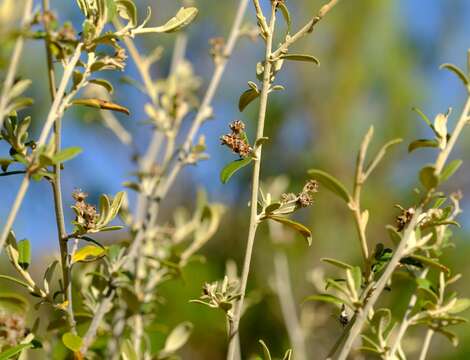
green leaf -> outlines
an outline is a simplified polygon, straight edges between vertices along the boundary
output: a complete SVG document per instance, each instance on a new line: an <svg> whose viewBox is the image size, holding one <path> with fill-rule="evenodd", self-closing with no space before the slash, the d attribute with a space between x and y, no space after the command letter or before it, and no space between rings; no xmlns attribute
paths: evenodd
<svg viewBox="0 0 470 360"><path fill-rule="evenodd" d="M260 95L259 91L256 90L252 88L248 89L249 90L244 91L240 97L238 106L240 112L243 112L246 107Z"/></svg>
<svg viewBox="0 0 470 360"><path fill-rule="evenodd" d="M412 110L416 112L429 127L434 130L434 129L433 125L431 121L419 108L413 107Z"/></svg>
<svg viewBox="0 0 470 360"><path fill-rule="evenodd" d="M418 139L420 140L416 140L410 143L408 147L408 152L410 152L410 153L419 148L434 148L438 147L438 143L434 140L422 139Z"/></svg>
<svg viewBox="0 0 470 360"><path fill-rule="evenodd" d="M29 240L25 239L18 242L18 253L19 257L18 258L18 264L25 270L28 268L31 262L31 246Z"/></svg>
<svg viewBox="0 0 470 360"><path fill-rule="evenodd" d="M14 111L18 111L27 107L31 106L34 102L35 101L31 98L25 97L20 97L15 99L14 99L11 104L10 103L8 107L6 113L9 113Z"/></svg>
<svg viewBox="0 0 470 360"><path fill-rule="evenodd" d="M154 29L157 32L161 32L170 33L178 31L182 29L191 23L198 14L198 9L194 7L187 7L189 8L182 7L173 18L172 18L165 24Z"/></svg>
<svg viewBox="0 0 470 360"><path fill-rule="evenodd" d="M221 172L220 177L222 183L227 183L234 173L251 163L253 159L252 157L249 157L237 160L236 160L230 163L223 168Z"/></svg>
<svg viewBox="0 0 470 360"><path fill-rule="evenodd" d="M351 270L353 267L350 265L341 261L331 258L321 258L320 260L322 261L338 267L347 270Z"/></svg>
<svg viewBox="0 0 470 360"><path fill-rule="evenodd" d="M26 299L22 296L18 294L5 292L0 292L0 309L7 313L25 314L29 308L29 304Z"/></svg>
<svg viewBox="0 0 470 360"><path fill-rule="evenodd" d="M60 151L60 152L53 156L52 161L56 164L62 163L71 159L75 157L81 153L82 149L79 147L70 147Z"/></svg>
<svg viewBox="0 0 470 360"><path fill-rule="evenodd" d="M92 245L87 245L80 249L74 253L71 260L71 264L73 264L79 262L84 262L93 261L105 255L106 250L100 247L99 247Z"/></svg>
<svg viewBox="0 0 470 360"><path fill-rule="evenodd" d="M272 359L271 356L269 349L263 340L258 340L262 347L264 356L264 360L270 360Z"/></svg>
<svg viewBox="0 0 470 360"><path fill-rule="evenodd" d="M466 298L460 298L462 299L457 299L456 304L455 302L454 306L447 312L451 314L456 314L462 312L466 310L470 307L470 299Z"/></svg>
<svg viewBox="0 0 470 360"><path fill-rule="evenodd" d="M33 346L35 345L30 342L31 343L21 344L17 345L6 350L0 353L0 360L4 360L11 359L15 357L21 353L24 350L35 347Z"/></svg>
<svg viewBox="0 0 470 360"><path fill-rule="evenodd" d="M100 99L92 98L84 98L80 99L76 99L71 102L74 105L80 105L99 109L115 111L123 113L127 115L130 115L130 111L125 107L115 103L108 101Z"/></svg>
<svg viewBox="0 0 470 360"><path fill-rule="evenodd" d="M448 274L450 273L450 269L444 265L431 258L419 255L410 255L409 258L410 258L421 263L422 264L432 267L442 272L444 272Z"/></svg>
<svg viewBox="0 0 470 360"><path fill-rule="evenodd" d="M446 69L452 72L463 82L464 86L469 86L470 82L469 78L465 74L462 70L453 64L447 63L440 65L440 69Z"/></svg>
<svg viewBox="0 0 470 360"><path fill-rule="evenodd" d="M284 54L279 57L282 59L293 61L311 62L317 65L320 65L320 61L316 58L314 56L303 54Z"/></svg>
<svg viewBox="0 0 470 360"><path fill-rule="evenodd" d="M349 271L351 271L352 277L354 281L355 287L358 291L359 290L361 289L362 281L362 273L360 267L356 266L355 266Z"/></svg>
<svg viewBox="0 0 470 360"><path fill-rule="evenodd" d="M175 327L166 339L165 342L164 348L161 352L167 355L173 354L175 352L185 345L189 338L191 334L193 329L193 325L189 322L183 322Z"/></svg>
<svg viewBox="0 0 470 360"><path fill-rule="evenodd" d="M89 82L102 87L106 89L110 94L112 94L114 90L113 85L108 81L104 79L91 79L93 80L89 80Z"/></svg>
<svg viewBox="0 0 470 360"><path fill-rule="evenodd" d="M439 182L443 182L447 181L450 177L454 175L455 172L459 169L462 164L462 160L458 159L451 161L442 171L439 177Z"/></svg>
<svg viewBox="0 0 470 360"><path fill-rule="evenodd" d="M290 34L291 30L291 23L292 25L290 13L285 3L278 3L278 9L280 9L287 25L287 28L286 35Z"/></svg>
<svg viewBox="0 0 470 360"><path fill-rule="evenodd" d="M316 301L330 303L337 305L341 305L345 302L343 300L335 296L328 294L316 294L318 295L313 295L309 296L303 300L303 304L304 303L308 301Z"/></svg>
<svg viewBox="0 0 470 360"><path fill-rule="evenodd" d="M68 332L64 334L63 333L62 340L63 344L69 349L73 351L74 352L79 352L83 342L83 341L81 337L77 335Z"/></svg>
<svg viewBox="0 0 470 360"><path fill-rule="evenodd" d="M268 218L283 224L295 230L303 236L306 240L308 244L308 246L310 246L312 242L312 234L310 230L302 224L285 217L274 215L267 215Z"/></svg>
<svg viewBox="0 0 470 360"><path fill-rule="evenodd" d="M430 190L434 188L438 185L439 181L439 180L435 173L435 167L431 165L422 168L419 173L419 178L422 185L428 190Z"/></svg>
<svg viewBox="0 0 470 360"><path fill-rule="evenodd" d="M349 203L351 198L348 192L343 184L337 179L331 175L321 170L316 169L312 169L307 172L310 176L317 180L329 190L336 194L346 202Z"/></svg>

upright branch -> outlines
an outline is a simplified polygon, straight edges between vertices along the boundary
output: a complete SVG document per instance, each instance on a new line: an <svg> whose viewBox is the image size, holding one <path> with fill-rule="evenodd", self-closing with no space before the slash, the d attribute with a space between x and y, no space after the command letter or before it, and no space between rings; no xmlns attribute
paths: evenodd
<svg viewBox="0 0 470 360"><path fill-rule="evenodd" d="M254 155L255 161L253 169L251 192L250 215L249 229L240 286L240 298L236 305L233 319L230 330L227 356L227 360L234 360L237 347L236 338L238 335L239 324L244 302L255 238L257 228L260 220L258 214L258 199L262 151L262 143L254 151ZM276 12L277 2L272 0L271 9L271 16L266 36L266 46L262 88L260 96L260 101L256 134L256 138L260 139L264 137L264 130L269 92L271 84L272 70L272 49L276 18ZM257 17L264 17L264 15L258 13Z"/></svg>
<svg viewBox="0 0 470 360"><path fill-rule="evenodd" d="M339 360L345 360L351 351L353 345L360 334L367 319L368 314L373 310L376 303L390 279L400 261L405 255L408 247L416 241L416 229L421 215L425 210L425 206L438 184L449 156L464 128L468 124L470 117L470 91L469 89L465 104L452 133L448 139L441 143L441 150L438 154L433 167L424 167L420 174L421 180L427 188L421 202L416 208L409 222L406 226L398 246L392 258L386 267L384 271L374 286L365 304L358 312L354 320L354 322L342 347L337 358ZM438 133L438 127L434 126L433 128ZM445 139L447 134L440 138ZM447 119L441 119L440 121L446 121Z"/></svg>

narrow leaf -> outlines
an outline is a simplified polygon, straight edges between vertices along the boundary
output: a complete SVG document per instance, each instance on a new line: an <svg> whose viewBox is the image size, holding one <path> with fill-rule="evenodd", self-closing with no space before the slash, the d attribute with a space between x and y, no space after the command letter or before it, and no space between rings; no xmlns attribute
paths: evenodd
<svg viewBox="0 0 470 360"><path fill-rule="evenodd" d="M351 197L343 184L337 179L331 175L321 170L312 169L307 172L310 176L317 180L329 190L331 191L348 203Z"/></svg>
<svg viewBox="0 0 470 360"><path fill-rule="evenodd" d="M278 9L282 10L281 11L287 26L287 29L286 34L290 34L291 30L291 23L292 25L290 13L285 3L279 2L278 5Z"/></svg>
<svg viewBox="0 0 470 360"><path fill-rule="evenodd" d="M350 265L341 261L331 258L321 258L320 260L322 261L338 267L347 270L351 270L353 267Z"/></svg>
<svg viewBox="0 0 470 360"><path fill-rule="evenodd" d="M420 140L416 140L410 143L408 147L408 152L410 152L410 153L419 148L429 148L429 147L433 148L438 147L438 143L434 140L424 139L418 139Z"/></svg>
<svg viewBox="0 0 470 360"><path fill-rule="evenodd" d="M310 62L316 64L316 65L320 65L320 61L316 58L314 56L303 54L285 54L280 56L281 60L282 59L294 61Z"/></svg>
<svg viewBox="0 0 470 360"><path fill-rule="evenodd" d="M442 272L444 272L448 274L450 273L450 269L444 265L431 258L419 255L411 255L408 257L419 262L423 264L434 268Z"/></svg>
<svg viewBox="0 0 470 360"><path fill-rule="evenodd" d="M462 81L465 86L469 86L470 82L469 79L461 69L453 64L447 63L440 65L440 69L446 69L452 72Z"/></svg>
<svg viewBox="0 0 470 360"><path fill-rule="evenodd" d="M344 302L343 300L335 296L328 294L317 294L319 295L315 295L309 296L303 300L303 304L304 303L308 301L316 301L330 303L338 305L342 305Z"/></svg>
<svg viewBox="0 0 470 360"><path fill-rule="evenodd" d="M306 240L309 246L311 245L312 239L312 234L310 230L302 224L285 217L273 215L268 215L268 218L283 224L295 230L303 236Z"/></svg>
<svg viewBox="0 0 470 360"><path fill-rule="evenodd" d="M439 182L443 182L447 181L450 177L454 175L455 172L459 169L462 164L462 160L458 159L451 161L442 171L439 177Z"/></svg>
<svg viewBox="0 0 470 360"><path fill-rule="evenodd" d="M230 163L223 168L221 172L220 177L222 183L226 184L235 172L248 165L254 159L251 157L247 157L247 158L236 160Z"/></svg>
<svg viewBox="0 0 470 360"><path fill-rule="evenodd" d="M83 150L79 147L71 147L64 149L54 156L53 155L52 161L56 164L62 163L71 159L75 157L81 153Z"/></svg>
<svg viewBox="0 0 470 360"><path fill-rule="evenodd" d="M35 347L34 346L30 341L30 343L24 344L20 344L10 348L0 353L0 360L4 360L11 359L15 357L21 353L24 350Z"/></svg>
<svg viewBox="0 0 470 360"><path fill-rule="evenodd" d="M89 99L77 99L72 101L73 106L74 105L80 105L99 109L116 111L119 112L123 113L127 115L130 115L130 111L125 107L115 103L108 101L100 99L91 98Z"/></svg>

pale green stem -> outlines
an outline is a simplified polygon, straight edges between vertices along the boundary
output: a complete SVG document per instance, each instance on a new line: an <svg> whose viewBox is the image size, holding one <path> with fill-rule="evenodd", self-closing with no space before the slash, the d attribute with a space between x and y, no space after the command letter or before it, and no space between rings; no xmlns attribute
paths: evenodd
<svg viewBox="0 0 470 360"><path fill-rule="evenodd" d="M8 68L0 97L0 130L3 126L4 119L6 115L5 111L8 105L9 98L9 94L14 84L16 74L22 53L24 45L24 39L23 35L19 35L16 41L11 58L9 67ZM22 16L21 25L23 28L28 23L31 16L33 4L33 0L26 0L24 11Z"/></svg>
<svg viewBox="0 0 470 360"><path fill-rule="evenodd" d="M258 198L260 175L262 152L262 143L254 151L254 163L252 179L251 198L251 204L249 230L240 285L240 298L235 307L235 311L232 326L232 332L229 337L229 342L227 356L227 360L234 360L236 351L236 337L238 336L239 326L246 290L250 268L256 232L259 223L258 208ZM265 59L262 90L260 96L260 102L256 138L257 139L264 137L264 129L272 72L272 47L276 16L274 3L272 7L269 29L266 40L266 46Z"/></svg>

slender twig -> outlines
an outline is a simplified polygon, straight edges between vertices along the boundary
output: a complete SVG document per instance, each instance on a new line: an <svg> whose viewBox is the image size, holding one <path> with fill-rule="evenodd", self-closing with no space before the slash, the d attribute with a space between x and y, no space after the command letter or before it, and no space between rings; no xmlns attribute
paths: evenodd
<svg viewBox="0 0 470 360"><path fill-rule="evenodd" d="M9 94L13 86L20 58L23 50L24 42L24 38L22 34L20 34L17 39L15 44L11 58L9 67L8 68L0 97L0 130L3 126L4 119L6 115L5 111L8 105L9 98ZM21 25L24 28L29 21L32 13L33 0L27 0L25 4L24 11L22 16Z"/></svg>
<svg viewBox="0 0 470 360"><path fill-rule="evenodd" d="M85 335L84 334L82 345L80 349L80 354L85 355L88 350L89 346L92 344L99 326L103 318L106 314L112 307L112 301L115 295L115 291L113 289L100 303L94 314L92 321Z"/></svg>
<svg viewBox="0 0 470 360"><path fill-rule="evenodd" d="M419 356L419 360L425 360L427 356L433 335L434 335L434 330L430 329L428 329L426 333L422 348Z"/></svg>
<svg viewBox="0 0 470 360"><path fill-rule="evenodd" d="M308 358L307 352L305 346L304 334L300 325L292 290L289 271L289 266L287 257L285 253L279 251L274 254L274 269L276 288L285 325L293 348L293 352L296 360L307 360Z"/></svg>
<svg viewBox="0 0 470 360"><path fill-rule="evenodd" d="M61 263L64 292L64 301L67 305L67 316L72 333L76 333L72 302L71 271L68 257L67 234L64 217L63 204L61 186L61 163L56 163L53 167L54 176L51 181L52 188L53 192L56 221L61 258ZM45 29L45 45L47 61L49 89L52 103L56 96L56 80L52 54L50 46L51 37L50 36L50 26L47 14L49 11L49 0L43 0L42 3L43 24ZM59 115L55 121L53 129L54 133L54 149L56 154L60 152L61 148L61 135L62 119Z"/></svg>
<svg viewBox="0 0 470 360"><path fill-rule="evenodd" d="M74 93L69 93L65 98L65 90L81 54L82 44L81 42L77 46L73 55L65 66L65 69L60 84L46 120L37 143L37 148L40 148L45 143L56 118L63 115L62 114L68 102L63 100L70 100ZM0 236L0 253L16 218L17 214L26 194L30 182L29 173L23 179L7 219ZM35 152L33 158L34 161L37 152Z"/></svg>
<svg viewBox="0 0 470 360"><path fill-rule="evenodd" d="M392 258L388 264L382 275L379 279L365 305L358 313L354 323L350 330L337 360L345 360L352 348L354 342L360 334L360 333L369 313L373 308L378 298L383 291L387 283L391 277L400 260L403 256L406 248L410 240L414 233L418 218L423 210L421 204L416 210L410 222L405 229L403 236ZM450 138L445 148L439 154L436 159L435 166L435 174L439 177L453 148L465 125L467 124L470 111L470 94L466 100L464 107Z"/></svg>
<svg viewBox="0 0 470 360"><path fill-rule="evenodd" d="M286 52L290 46L308 34L311 33L320 20L330 12L339 1L340 0L330 0L329 2L322 6L316 16L315 16L303 27L297 32L293 35L287 38L278 48L278 49L273 52L272 57L277 58L282 54Z"/></svg>
<svg viewBox="0 0 470 360"><path fill-rule="evenodd" d="M246 290L250 268L255 237L259 222L258 207L258 198L260 175L262 151L262 143L254 151L254 159L255 158L252 178L250 219L248 236L240 285L240 300L236 303L232 326L232 332L229 337L229 342L227 356L227 360L233 360L236 352L236 343L235 339L238 331ZM272 48L276 17L276 8L277 4L272 3L271 8L271 15L268 32L266 38L265 64L264 69L262 90L260 96L260 100L258 120L256 136L257 139L264 137L264 129L272 72Z"/></svg>
<svg viewBox="0 0 470 360"><path fill-rule="evenodd" d="M410 299L406 310L399 327L398 331L394 340L390 347L389 353L390 359L394 359L402 340L405 334L409 327L412 323L410 316L418 299L418 296L416 292L414 292ZM425 268L418 277L422 279L426 278L429 268Z"/></svg>
<svg viewBox="0 0 470 360"><path fill-rule="evenodd" d="M240 0L237 12L225 47L223 59L216 63L213 75L197 113L187 134L181 150L183 154L172 168L169 173L166 179L162 180L160 186L156 186L154 191L151 197L154 203L148 224L154 223L157 217L159 202L165 197L184 165L184 154L188 152L195 136L203 122L207 119L210 107L226 68L227 63L232 54L240 33L241 24L248 4L248 0ZM144 231L151 226L140 226L137 234L130 247L126 262L132 262L137 254L137 250L140 246L145 236Z"/></svg>
<svg viewBox="0 0 470 360"><path fill-rule="evenodd" d="M368 278L368 274L370 270L369 263L369 253L366 235L366 225L364 221L361 206L361 193L364 180L364 166L367 150L372 138L373 132L373 128L371 127L363 139L357 158L355 179L352 197L350 207L354 215L355 222L360 241L361 248L366 272L366 278Z"/></svg>

